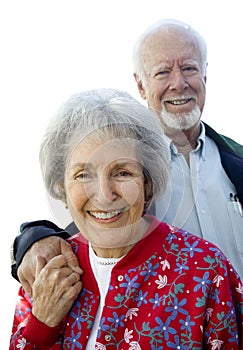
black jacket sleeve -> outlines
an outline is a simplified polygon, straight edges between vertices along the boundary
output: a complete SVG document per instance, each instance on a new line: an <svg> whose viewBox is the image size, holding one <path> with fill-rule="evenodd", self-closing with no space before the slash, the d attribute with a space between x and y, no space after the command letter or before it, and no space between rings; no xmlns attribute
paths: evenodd
<svg viewBox="0 0 243 350"><path fill-rule="evenodd" d="M11 268L11 272L13 277L18 280L17 274L17 270L27 250L36 242L44 238L51 236L58 236L64 239L70 237L70 234L53 223L47 220L41 220L37 221L23 223L20 227L20 233L15 239L13 243L11 254L12 261Z"/></svg>

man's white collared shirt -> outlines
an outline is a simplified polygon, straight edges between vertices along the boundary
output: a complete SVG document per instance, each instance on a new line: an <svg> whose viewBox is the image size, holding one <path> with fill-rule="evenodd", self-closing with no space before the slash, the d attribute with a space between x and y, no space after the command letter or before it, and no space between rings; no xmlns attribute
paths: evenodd
<svg viewBox="0 0 243 350"><path fill-rule="evenodd" d="M235 187L226 174L222 166L218 149L214 141L205 135L205 129L202 122L201 132L196 149L190 152L190 168L185 158L182 154L178 153L177 149L173 143L169 138L165 137L170 151L170 177L165 191L161 198L156 202L156 217L160 220L174 225L187 231L202 237L218 245L229 258L243 279L243 219L235 202L231 200L230 193L236 194Z"/></svg>

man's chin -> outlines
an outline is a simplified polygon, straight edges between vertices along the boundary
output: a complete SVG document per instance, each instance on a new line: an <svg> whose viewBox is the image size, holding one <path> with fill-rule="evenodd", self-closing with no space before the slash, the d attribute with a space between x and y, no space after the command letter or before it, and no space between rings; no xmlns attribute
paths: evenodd
<svg viewBox="0 0 243 350"><path fill-rule="evenodd" d="M162 111L161 113L161 117L162 121L166 128L173 129L176 131L181 131L188 130L192 128L196 125L197 125L199 120L200 120L201 114L199 107L195 107L190 113L177 114L173 114L166 111Z"/></svg>

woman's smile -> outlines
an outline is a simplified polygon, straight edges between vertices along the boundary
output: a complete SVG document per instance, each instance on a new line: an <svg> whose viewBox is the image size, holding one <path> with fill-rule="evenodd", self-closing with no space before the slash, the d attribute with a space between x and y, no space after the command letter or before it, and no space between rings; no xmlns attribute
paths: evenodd
<svg viewBox="0 0 243 350"><path fill-rule="evenodd" d="M137 229L143 215L145 198L144 197L144 182L143 167L139 160L138 153L138 145L128 138L111 138L110 134L103 135L102 138L91 134L83 139L73 151L68 162L65 180L65 187L66 191L68 208L77 226L82 233L93 245L114 247L127 245L134 241L137 234Z"/></svg>
<svg viewBox="0 0 243 350"><path fill-rule="evenodd" d="M123 209L119 209L111 211L87 211L88 214L99 222L111 222L115 221L120 218L125 210L125 208L121 208Z"/></svg>

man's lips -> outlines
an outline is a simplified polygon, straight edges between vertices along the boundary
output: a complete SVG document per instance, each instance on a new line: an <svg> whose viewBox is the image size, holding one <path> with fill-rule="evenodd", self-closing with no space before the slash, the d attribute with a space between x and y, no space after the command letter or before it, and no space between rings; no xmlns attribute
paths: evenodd
<svg viewBox="0 0 243 350"><path fill-rule="evenodd" d="M181 99L167 100L164 100L165 103L168 103L175 106L179 105L183 105L188 103L193 100L191 99L193 98L185 98Z"/></svg>

